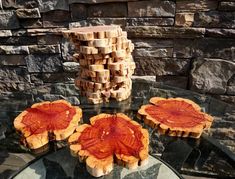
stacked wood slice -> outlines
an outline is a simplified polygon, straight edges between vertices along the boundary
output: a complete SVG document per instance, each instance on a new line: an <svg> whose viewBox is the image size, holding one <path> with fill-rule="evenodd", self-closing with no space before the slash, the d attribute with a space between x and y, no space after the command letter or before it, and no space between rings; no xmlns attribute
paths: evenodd
<svg viewBox="0 0 235 179"><path fill-rule="evenodd" d="M90 102L95 104L104 102L109 101L110 98L115 98L118 102L126 99L130 96L131 92L132 86L131 76L133 75L135 67L136 67L131 54L134 48L133 42L127 39L127 33L118 26L114 25L109 26L97 26L76 28L63 32L65 38L69 39L75 46L77 52L73 56L75 61L80 62L81 69L79 74L75 81L75 85L81 90L82 95L86 96Z"/></svg>

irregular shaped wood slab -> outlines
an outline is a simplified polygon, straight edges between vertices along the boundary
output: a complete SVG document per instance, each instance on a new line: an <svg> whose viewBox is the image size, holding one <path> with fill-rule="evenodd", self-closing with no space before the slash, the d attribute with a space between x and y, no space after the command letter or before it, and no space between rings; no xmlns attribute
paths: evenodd
<svg viewBox="0 0 235 179"><path fill-rule="evenodd" d="M110 25L111 26L105 25L107 26L96 26L86 27L74 28L70 30L66 31L63 31L63 35L67 38L72 39L84 41L87 41L97 39L101 39L117 37L123 35L122 32L122 28L121 30L120 26Z"/></svg>
<svg viewBox="0 0 235 179"><path fill-rule="evenodd" d="M73 106L68 102L64 100L58 100L53 102L45 102L37 103L33 105L29 108L24 111L15 118L14 122L14 126L18 131L22 133L22 136L25 141L27 145L30 149L37 149L45 145L51 140L63 140L70 136L74 131L78 125L78 123L82 116L82 111L79 107Z"/></svg>
<svg viewBox="0 0 235 179"><path fill-rule="evenodd" d="M209 129L213 121L213 117L201 111L200 106L190 100L181 98L172 98L166 99L164 98L154 97L149 100L151 104L143 105L138 111L138 118L143 119L145 123L154 128L158 128L159 132L163 134L167 134L171 136L186 137L199 138L201 135L204 129Z"/></svg>
<svg viewBox="0 0 235 179"><path fill-rule="evenodd" d="M146 163L148 158L148 150L149 138L148 131L142 128L140 124L132 120L127 116L121 113L118 113L114 115L108 114L103 113L93 117L90 120L91 125L86 124L82 125L77 128L75 133L69 137L70 148L73 156L78 156L80 160L86 162L87 169L90 174L96 177L108 174L112 171L114 162L128 167L129 168L135 168L139 165Z"/></svg>

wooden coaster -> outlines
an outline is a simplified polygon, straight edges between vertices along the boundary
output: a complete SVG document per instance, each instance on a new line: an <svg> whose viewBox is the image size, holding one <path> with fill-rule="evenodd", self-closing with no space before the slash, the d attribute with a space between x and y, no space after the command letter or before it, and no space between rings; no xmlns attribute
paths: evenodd
<svg viewBox="0 0 235 179"><path fill-rule="evenodd" d="M124 166L128 167L130 169L134 169L141 165L146 164L148 160L148 155L149 135L147 130L142 128L140 124L132 120L127 116L121 113L113 114L115 115L107 114L103 113L93 117L90 120L91 125L85 124L80 126L76 129L76 133L70 136L69 140L71 153L74 156L78 156L80 160L86 162L86 166L89 173L95 177L99 177L103 175L106 175L112 171L114 163Z"/></svg>
<svg viewBox="0 0 235 179"><path fill-rule="evenodd" d="M82 116L82 111L79 107L73 106L68 102L64 100L59 100L52 102L45 102L37 103L33 105L29 108L24 111L15 118L14 122L14 126L22 135L22 137L26 144L30 149L36 149L41 147L47 144L51 140L57 140L55 141L63 140L70 136L76 128Z"/></svg>
<svg viewBox="0 0 235 179"><path fill-rule="evenodd" d="M138 111L138 117L144 120L145 123L153 128L158 128L159 132L163 134L166 134L171 136L186 137L199 138L201 135L204 129L206 130L210 128L213 120L213 117L201 111L200 106L190 100L182 98L171 98L167 99L158 97L154 97L149 100L151 104L143 105Z"/></svg>
<svg viewBox="0 0 235 179"><path fill-rule="evenodd" d="M72 29L67 31L63 31L63 35L67 38L69 39L73 39L75 38L82 41L85 41L97 39L111 38L121 36L122 34L122 29L118 26L113 25L111 26L98 26L92 27L94 26L89 27L85 27L75 28Z"/></svg>

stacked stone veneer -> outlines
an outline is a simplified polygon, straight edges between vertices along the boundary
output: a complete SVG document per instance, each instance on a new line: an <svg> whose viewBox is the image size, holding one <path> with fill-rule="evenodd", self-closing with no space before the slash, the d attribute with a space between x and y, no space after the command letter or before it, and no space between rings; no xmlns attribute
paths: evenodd
<svg viewBox="0 0 235 179"><path fill-rule="evenodd" d="M74 53L66 40L62 38L62 31L72 27L76 27L89 25L116 24L121 25L123 29L127 31L135 47L133 54L136 65L135 75L154 76L158 82L213 95L218 98L233 103L235 102L235 5L235 1L231 0L155 0L148 1L120 0L11 0L0 0L0 93L12 92L26 89L44 83L70 82L74 78L79 66L72 62L70 54Z"/></svg>

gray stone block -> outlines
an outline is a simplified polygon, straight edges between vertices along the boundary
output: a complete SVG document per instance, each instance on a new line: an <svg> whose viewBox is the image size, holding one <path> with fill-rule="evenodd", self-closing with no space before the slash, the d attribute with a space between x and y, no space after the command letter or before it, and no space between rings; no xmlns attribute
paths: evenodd
<svg viewBox="0 0 235 179"><path fill-rule="evenodd" d="M80 105L80 102L77 96L72 96L66 97L62 95L50 94L45 94L41 96L36 96L34 97L36 102L47 101L53 101L62 99L67 101L71 103L73 105Z"/></svg>
<svg viewBox="0 0 235 179"><path fill-rule="evenodd" d="M179 12L191 12L206 11L213 10L217 9L218 3L216 0L182 0L184 1L177 0L176 3L176 11Z"/></svg>
<svg viewBox="0 0 235 179"><path fill-rule="evenodd" d="M64 61L73 61L73 57L72 56L75 52L75 48L73 44L72 44L64 38L62 40L61 48L62 56Z"/></svg>
<svg viewBox="0 0 235 179"><path fill-rule="evenodd" d="M4 37L0 38L0 44L5 45L25 45L36 44L37 42L37 38L35 37L19 36L15 37L14 36L10 37Z"/></svg>
<svg viewBox="0 0 235 179"><path fill-rule="evenodd" d="M133 54L134 57L172 57L173 49L171 48L157 48L151 47L153 48L135 48Z"/></svg>
<svg viewBox="0 0 235 179"><path fill-rule="evenodd" d="M156 76L137 76L133 75L135 76L131 76L131 78L133 81L138 80L143 80L155 82L156 80Z"/></svg>
<svg viewBox="0 0 235 179"><path fill-rule="evenodd" d="M126 18L87 18L89 25L113 25L111 24L119 25L123 28L125 28L126 24ZM84 23L83 27L85 25Z"/></svg>
<svg viewBox="0 0 235 179"><path fill-rule="evenodd" d="M40 19L23 19L25 20L21 20L20 25L24 28L42 28L43 26L42 20Z"/></svg>
<svg viewBox="0 0 235 179"><path fill-rule="evenodd" d="M39 45L50 45L57 44L61 44L62 40L62 36L56 35L45 35L41 36L37 36L37 40Z"/></svg>
<svg viewBox="0 0 235 179"><path fill-rule="evenodd" d="M4 82L8 82L25 83L30 82L30 80L28 72L26 67L1 67L0 70L0 79L1 83Z"/></svg>
<svg viewBox="0 0 235 179"><path fill-rule="evenodd" d="M83 4L72 4L70 5L71 17L73 21L82 20L87 18L87 6Z"/></svg>
<svg viewBox="0 0 235 179"><path fill-rule="evenodd" d="M157 0L153 0L151 1L144 1L132 2L128 2L128 16L131 17L170 17L174 17L175 15L175 3L172 1L165 1Z"/></svg>
<svg viewBox="0 0 235 179"><path fill-rule="evenodd" d="M157 76L156 79L156 81L165 84L163 85L167 85L180 88L187 89L188 81L188 77L186 76Z"/></svg>
<svg viewBox="0 0 235 179"><path fill-rule="evenodd" d="M174 18L128 18L127 21L127 26L172 26L174 23Z"/></svg>
<svg viewBox="0 0 235 179"><path fill-rule="evenodd" d="M52 54L61 53L60 49L60 45L58 44L54 45L32 45L28 46L30 54Z"/></svg>
<svg viewBox="0 0 235 179"><path fill-rule="evenodd" d="M127 15L127 8L126 3L109 3L107 4L100 4L90 5L88 8L88 17L126 17Z"/></svg>
<svg viewBox="0 0 235 179"><path fill-rule="evenodd" d="M53 101L63 99L65 98L61 95L53 94L44 94L42 95L36 95L34 96L35 100L35 102L49 101Z"/></svg>
<svg viewBox="0 0 235 179"><path fill-rule="evenodd" d="M28 46L13 46L7 45L3 45L1 46L0 47L0 54L5 54L3 55L8 54L29 54L29 51Z"/></svg>
<svg viewBox="0 0 235 179"><path fill-rule="evenodd" d="M32 36L47 35L61 35L62 37L62 31L67 30L69 29L65 28L42 28L44 29L40 28L38 29L27 29L27 34L28 36Z"/></svg>
<svg viewBox="0 0 235 179"><path fill-rule="evenodd" d="M40 12L46 12L56 10L64 10L69 11L69 9L68 0L52 0L54 1L50 0L37 0L40 2L39 5Z"/></svg>
<svg viewBox="0 0 235 179"><path fill-rule="evenodd" d="M33 87L34 85L28 82L24 83L12 81L9 81L5 82L1 81L0 86L0 91L1 93L6 92L18 92L27 90Z"/></svg>
<svg viewBox="0 0 235 179"><path fill-rule="evenodd" d="M127 25L126 30L128 33L128 37L142 38L146 37L147 38L199 38L204 37L205 32L205 28L184 28L170 27L166 27L148 26L128 26Z"/></svg>
<svg viewBox="0 0 235 179"><path fill-rule="evenodd" d="M80 27L89 26L89 22L86 20L80 20L82 21L78 21L69 23L69 29L74 28Z"/></svg>
<svg viewBox="0 0 235 179"><path fill-rule="evenodd" d="M228 85L231 86L235 86L235 74L229 81Z"/></svg>
<svg viewBox="0 0 235 179"><path fill-rule="evenodd" d="M11 30L0 30L0 37L7 37L12 36L12 34Z"/></svg>
<svg viewBox="0 0 235 179"><path fill-rule="evenodd" d="M43 28L65 28L69 27L69 22L56 22L48 21L44 21L43 24Z"/></svg>
<svg viewBox="0 0 235 179"><path fill-rule="evenodd" d="M59 94L65 96L79 96L79 92L78 88L75 87L74 83L68 84L70 83L63 84L65 83L55 83L57 84L53 84L52 90L51 93L54 94Z"/></svg>
<svg viewBox="0 0 235 179"><path fill-rule="evenodd" d="M231 95L235 95L235 74L234 77L233 75L231 79L229 79L228 84L227 90L226 94Z"/></svg>
<svg viewBox="0 0 235 179"><path fill-rule="evenodd" d="M7 9L8 8L16 8L14 9L23 8L29 8L27 9L38 7L41 0L2 0L3 6L3 7Z"/></svg>
<svg viewBox="0 0 235 179"><path fill-rule="evenodd" d="M61 10L55 10L51 11L43 13L43 21L59 22L65 22L70 21L70 13L69 11Z"/></svg>
<svg viewBox="0 0 235 179"><path fill-rule="evenodd" d="M220 94L220 95L225 94L227 87L228 82L232 77L235 73L235 63L226 61L221 59L209 59L205 58L203 59L196 59L193 64L193 68L191 72L191 85L190 89L193 90L198 91L203 93Z"/></svg>
<svg viewBox="0 0 235 179"><path fill-rule="evenodd" d="M65 72L78 72L80 68L80 67L79 63L75 62L64 62L63 64L63 68Z"/></svg>
<svg viewBox="0 0 235 179"><path fill-rule="evenodd" d="M15 8L16 6L16 0L1 0L2 2L2 6L5 8Z"/></svg>
<svg viewBox="0 0 235 179"><path fill-rule="evenodd" d="M40 18L41 16L38 8L33 8L35 9L18 9L16 10L16 14L19 19L29 19Z"/></svg>
<svg viewBox="0 0 235 179"><path fill-rule="evenodd" d="M40 72L58 72L62 71L62 60L60 55L28 55L26 58L27 67L29 72L31 73Z"/></svg>
<svg viewBox="0 0 235 179"><path fill-rule="evenodd" d="M63 72L57 73L53 72L55 73L36 73L30 74L31 82L34 83L52 83L59 82L57 83L64 82L62 83L69 82L74 83L74 80L76 76L76 73L67 73Z"/></svg>
<svg viewBox="0 0 235 179"><path fill-rule="evenodd" d="M235 62L235 55L234 51L235 47L235 41L234 39L230 39L212 38L204 38L202 39L196 39L194 43L195 43L192 47L192 55L195 57L200 57L217 58L226 59L226 60Z"/></svg>
<svg viewBox="0 0 235 179"><path fill-rule="evenodd" d="M75 3L79 3L92 4L101 3L116 2L122 2L135 1L139 1L137 0L68 0L69 4Z"/></svg>
<svg viewBox="0 0 235 179"><path fill-rule="evenodd" d="M208 27L225 28L235 28L235 12L224 12L214 11L210 11L208 12L199 12L195 13L194 19L194 23L193 25L197 27Z"/></svg>
<svg viewBox="0 0 235 179"><path fill-rule="evenodd" d="M231 103L229 104L234 105L235 103L235 96L221 95L213 95L213 97L218 99L227 103ZM229 131L224 129L228 129L227 128L223 128L223 137L227 137L227 140L231 135L232 133L234 139L234 134L235 132L227 132ZM222 134L221 136L222 133L220 132L219 134L218 131L215 132L215 133L218 138L219 135L221 139ZM230 143L233 143L231 142L235 140L233 139L228 141L230 141ZM234 148L233 146L233 150L235 150ZM214 135L213 137L215 137ZM233 145L234 147L234 144Z"/></svg>
<svg viewBox="0 0 235 179"><path fill-rule="evenodd" d="M18 29L14 30L11 30L12 34L12 36L26 36L27 34L27 33L26 29Z"/></svg>
<svg viewBox="0 0 235 179"><path fill-rule="evenodd" d="M131 39L132 43L134 44L135 48L148 48L155 47L159 48L164 47L173 47L173 40L157 39L143 39L139 38L137 39Z"/></svg>
<svg viewBox="0 0 235 179"><path fill-rule="evenodd" d="M0 29L16 29L20 27L19 24L19 22L14 12L15 11L5 10L0 10Z"/></svg>
<svg viewBox="0 0 235 179"><path fill-rule="evenodd" d="M220 37L231 38L235 38L235 29L230 29L214 28L206 28L206 33L204 34L208 37Z"/></svg>
<svg viewBox="0 0 235 179"><path fill-rule="evenodd" d="M0 55L0 65L11 66L26 65L25 56L26 55Z"/></svg>
<svg viewBox="0 0 235 179"><path fill-rule="evenodd" d="M218 9L224 11L235 11L235 2L232 1L232 0L230 1L223 1L219 3L219 5Z"/></svg>
<svg viewBox="0 0 235 179"><path fill-rule="evenodd" d="M178 58L189 58L193 57L192 50L192 49L195 45L195 40L189 39L174 39L174 40L173 57Z"/></svg>
<svg viewBox="0 0 235 179"><path fill-rule="evenodd" d="M155 75L159 76L168 75L187 75L190 67L190 59L183 59L165 58L161 58L151 57L145 56L147 57L135 57L136 68L135 73L137 75Z"/></svg>
<svg viewBox="0 0 235 179"><path fill-rule="evenodd" d="M226 94L230 95L234 95L235 97L235 85L233 86L229 86L228 85Z"/></svg>
<svg viewBox="0 0 235 179"><path fill-rule="evenodd" d="M53 10L55 11L50 11L43 13L43 26L44 28L53 27L68 27L69 25L69 23L71 19L71 15L69 11L61 10Z"/></svg>

